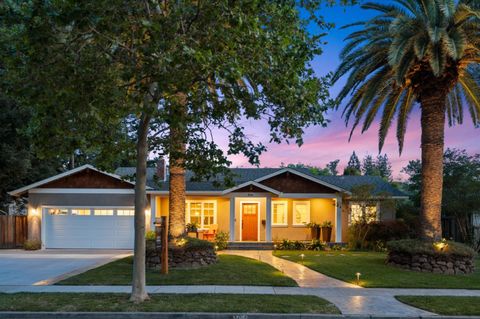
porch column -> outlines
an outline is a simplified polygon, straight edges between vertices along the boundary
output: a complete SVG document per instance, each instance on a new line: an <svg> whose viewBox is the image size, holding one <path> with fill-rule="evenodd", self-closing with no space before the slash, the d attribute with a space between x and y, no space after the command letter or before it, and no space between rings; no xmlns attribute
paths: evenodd
<svg viewBox="0 0 480 319"><path fill-rule="evenodd" d="M272 241L271 226L272 222L271 224L271 198L272 197L268 196L266 198L266 221L265 240L268 242Z"/></svg>
<svg viewBox="0 0 480 319"><path fill-rule="evenodd" d="M230 240L232 243L235 239L235 198L233 195L230 199Z"/></svg>
<svg viewBox="0 0 480 319"><path fill-rule="evenodd" d="M341 195L335 198L336 209L335 218L335 242L340 243L338 242L342 242L342 199Z"/></svg>
<svg viewBox="0 0 480 319"><path fill-rule="evenodd" d="M153 230L156 216L156 196L152 194L150 196L150 218L149 222L148 219L146 222L147 230Z"/></svg>

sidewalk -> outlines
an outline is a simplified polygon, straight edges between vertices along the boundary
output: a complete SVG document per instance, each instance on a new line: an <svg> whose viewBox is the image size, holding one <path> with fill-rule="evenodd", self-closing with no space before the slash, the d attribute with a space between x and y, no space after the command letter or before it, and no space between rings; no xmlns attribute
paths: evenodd
<svg viewBox="0 0 480 319"><path fill-rule="evenodd" d="M344 315L367 315L404 317L433 315L433 314L404 304L396 300L393 296L402 295L475 296L480 297L480 290L434 289L397 289L375 288L354 289L350 288L318 288L242 286L148 286L147 289L150 294L196 294L200 293L223 294L267 294L290 295L314 295L325 299L335 304ZM0 293L36 292L65 293L131 293L131 286L0 286Z"/></svg>

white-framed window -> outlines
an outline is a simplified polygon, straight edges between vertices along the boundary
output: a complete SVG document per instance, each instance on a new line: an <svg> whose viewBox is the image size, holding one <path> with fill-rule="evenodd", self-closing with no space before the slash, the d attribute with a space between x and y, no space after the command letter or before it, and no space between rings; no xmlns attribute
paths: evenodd
<svg viewBox="0 0 480 319"><path fill-rule="evenodd" d="M94 215L97 216L113 216L114 209L94 209Z"/></svg>
<svg viewBox="0 0 480 319"><path fill-rule="evenodd" d="M272 225L275 226L287 226L288 224L287 217L288 219L288 201L272 201Z"/></svg>
<svg viewBox="0 0 480 319"><path fill-rule="evenodd" d="M120 216L134 216L134 209L117 209L117 215Z"/></svg>
<svg viewBox="0 0 480 319"><path fill-rule="evenodd" d="M76 208L71 210L71 215L84 216L89 216L91 214L91 210L88 208Z"/></svg>
<svg viewBox="0 0 480 319"><path fill-rule="evenodd" d="M294 201L293 204L293 225L298 226L304 226L310 222L310 201Z"/></svg>
<svg viewBox="0 0 480 319"><path fill-rule="evenodd" d="M68 215L68 209L64 208L49 208L48 210L48 214L51 215Z"/></svg>
<svg viewBox="0 0 480 319"><path fill-rule="evenodd" d="M193 200L187 201L186 214L186 223L196 223L200 229L208 229L212 224L216 224L217 218L217 208L216 201L200 201Z"/></svg>
<svg viewBox="0 0 480 319"><path fill-rule="evenodd" d="M350 213L349 224L353 224L364 221L365 222L369 223L378 220L378 210L377 205L366 205L357 203L353 203L351 204L350 205Z"/></svg>

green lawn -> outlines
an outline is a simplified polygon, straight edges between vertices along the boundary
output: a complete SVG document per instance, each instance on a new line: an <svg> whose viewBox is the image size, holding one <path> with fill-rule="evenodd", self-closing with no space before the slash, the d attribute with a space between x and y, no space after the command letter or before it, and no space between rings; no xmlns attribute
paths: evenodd
<svg viewBox="0 0 480 319"><path fill-rule="evenodd" d="M169 274L165 275L160 274L159 271L147 270L147 285L245 285L268 286L297 286L295 281L281 272L269 265L256 260L239 256L225 255L219 255L219 262L216 264L196 269L170 269ZM130 285L132 276L132 257L128 257L63 280L56 285Z"/></svg>
<svg viewBox="0 0 480 319"><path fill-rule="evenodd" d="M438 314L451 316L452 315L475 316L480 316L480 297L468 297L446 296L395 296L400 301L418 308Z"/></svg>
<svg viewBox="0 0 480 319"><path fill-rule="evenodd" d="M69 312L91 312L95 311L108 312L218 312L303 313L314 313L337 314L341 312L332 304L323 299L313 296L257 295L211 294L150 294L150 300L140 304L134 304L128 301L129 295L125 294L95 293L18 293L16 294L0 294L0 311L34 311Z"/></svg>
<svg viewBox="0 0 480 319"><path fill-rule="evenodd" d="M375 252L335 251L276 251L274 254L285 259L301 263L301 259L300 254L304 254L304 265L314 270L329 276L353 283L357 283L355 275L357 272L361 273L360 285L364 287L387 287L410 288L453 288L480 289L480 263L477 258L476 271L473 275L445 275L429 273L422 273L395 268L384 264L386 254Z"/></svg>

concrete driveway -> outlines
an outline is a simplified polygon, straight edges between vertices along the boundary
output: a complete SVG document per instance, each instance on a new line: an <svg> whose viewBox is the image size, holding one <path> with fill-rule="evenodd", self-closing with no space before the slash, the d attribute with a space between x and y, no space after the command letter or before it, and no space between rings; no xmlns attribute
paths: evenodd
<svg viewBox="0 0 480 319"><path fill-rule="evenodd" d="M132 251L122 250L73 250L55 249L53 250L25 251L21 250L0 250L0 285L45 285L54 283L69 276L77 274L99 266L120 258L130 255Z"/></svg>

